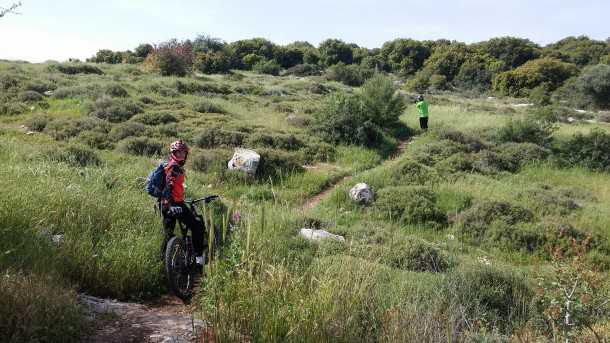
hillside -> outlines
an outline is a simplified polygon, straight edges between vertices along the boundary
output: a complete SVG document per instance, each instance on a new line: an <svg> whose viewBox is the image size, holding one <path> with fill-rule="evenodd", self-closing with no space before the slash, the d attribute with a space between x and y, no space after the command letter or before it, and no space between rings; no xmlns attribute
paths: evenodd
<svg viewBox="0 0 610 343"><path fill-rule="evenodd" d="M209 324L216 341L437 341L484 342L549 340L554 334L585 338L610 337L607 297L610 293L610 127L607 112L575 110L570 102L551 106L523 105L524 100L436 89L426 96L431 108L429 132L420 131L414 102L415 93L398 87L404 83L400 76L373 77L360 88L329 80L328 72L308 76L276 76L235 69L227 74L162 76L141 64L36 64L0 61L0 88L3 91L0 117L0 177L3 179L3 196L0 198L0 337L8 343L38 339L49 342L86 340L92 329L78 301L77 292L132 301L152 301L167 293L158 251L162 238L160 219L152 199L142 190L147 173L165 158L167 145L176 138L184 139L194 148L187 165L187 196L221 195L221 201L205 209L208 222L214 222L217 244L198 295L188 310ZM250 178L225 168L236 147L251 147L262 155L258 173ZM398 122L376 123L366 115L374 109L390 107L374 102L374 90L392 84L390 101L400 101ZM348 195L349 189L361 181L375 191L375 202L356 204ZM346 241L325 240L311 243L298 234L301 228L322 229L344 237ZM570 328L561 327L565 316L565 290L574 288ZM328 133L366 132L350 141L335 141ZM361 127L362 121L350 119L358 113L358 103L368 110L357 119L368 118L374 123ZM226 222L238 212L241 219L229 235Z"/></svg>

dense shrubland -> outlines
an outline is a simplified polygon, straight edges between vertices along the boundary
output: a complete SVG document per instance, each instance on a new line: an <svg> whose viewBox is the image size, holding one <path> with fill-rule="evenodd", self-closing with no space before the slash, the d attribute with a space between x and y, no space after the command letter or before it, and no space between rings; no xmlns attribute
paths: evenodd
<svg viewBox="0 0 610 343"><path fill-rule="evenodd" d="M540 46L527 39L511 37L499 37L469 45L449 40L421 41L409 39L397 39L383 43L381 48L369 49L337 39L326 39L317 47L305 42L296 42L282 46L262 38L245 39L229 43L209 36L199 36L192 40L171 40L154 45L142 44L134 51L116 52L101 50L88 61L99 63L134 63L143 62L151 70L157 71L164 75L184 75L191 72L198 72L206 74L229 73L231 69L253 70L259 73L277 75L285 70L287 74L301 76L315 74L326 68L328 78L353 86L359 86L376 71L392 73L406 80L408 89L420 92L456 89L474 93L495 92L502 95L528 97L537 103L549 103L553 95L562 99L568 96L577 106L607 108L608 91L604 83L608 84L607 66L610 61L610 44L606 41L597 41L584 36L566 38L546 46ZM73 65L64 69L71 73L101 72L93 67ZM565 83L567 90L555 91Z"/></svg>

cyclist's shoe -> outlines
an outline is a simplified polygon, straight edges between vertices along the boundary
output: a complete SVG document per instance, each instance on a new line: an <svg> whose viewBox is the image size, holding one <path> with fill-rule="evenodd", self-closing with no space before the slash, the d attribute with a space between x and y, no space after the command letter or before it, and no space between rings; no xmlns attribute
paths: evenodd
<svg viewBox="0 0 610 343"><path fill-rule="evenodd" d="M195 261L197 265L201 266L205 265L205 256L201 255L203 256L196 256Z"/></svg>

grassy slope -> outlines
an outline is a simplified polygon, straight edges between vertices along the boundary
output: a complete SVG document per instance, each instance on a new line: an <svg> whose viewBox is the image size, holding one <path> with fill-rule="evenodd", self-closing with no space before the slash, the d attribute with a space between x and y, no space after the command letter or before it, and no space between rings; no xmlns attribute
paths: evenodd
<svg viewBox="0 0 610 343"><path fill-rule="evenodd" d="M315 162L315 168L256 184L224 179L215 174L189 170L188 193L194 195L220 193L228 204L238 206L246 219L226 257L211 267L208 285L200 300L202 314L216 324L224 323L219 333L227 338L241 331L259 340L323 341L407 340L429 334L430 340L463 337L465 331L460 320L460 306L466 306L473 319L488 320L491 327L500 327L497 316L490 316L475 294L459 293L459 288L473 291L479 286L464 277L482 268L479 260L483 255L492 261L491 273L524 274L531 283L531 271L547 264L524 254L469 245L450 237L452 228L436 231L420 225L403 225L348 203L345 193L354 182L364 180L381 189L388 183L389 167L377 167L382 160L378 153L364 148L338 147L335 161ZM2 236L0 264L12 270L23 270L54 277L57 282L96 294L120 297L150 297L165 291L157 255L160 238L159 222L151 201L142 191L142 179L153 166L158 157L135 156L112 150L98 151L103 165L76 168L48 160L48 152L67 142L56 141L44 133L27 135L17 127L31 118L33 113L0 117L1 177L6 180L5 195L0 199ZM198 81L257 90L246 94L213 95L205 97L226 109L226 115L196 114L189 108L202 97L187 93L168 98L149 90L152 83L171 88L176 79L134 73L125 66L103 66L106 76L65 76L47 73L44 65L19 66L28 79L53 79L60 87L120 83L134 100L146 94L159 104L145 107L145 111L170 111L186 126L184 133L191 138L197 130L221 124L225 127L258 125L263 132L305 134L302 128L286 123L286 109L300 115L316 108L323 97L308 90L311 84L324 81L315 78L302 81L249 74L240 80L215 75ZM583 204L583 208L565 217L572 225L610 237L608 220L610 213L610 175L579 169L559 169L547 164L527 166L517 173L493 177L474 174L433 185L451 216L454 198L465 193L477 201L512 200L534 182L582 188L596 198ZM477 134L501 125L510 118L523 115L525 110L507 110L507 105L498 101L466 100L451 96L448 100L432 100L430 127L442 126ZM386 255L399 254L411 237L422 238L447 254L452 266L447 273L412 272L388 264ZM52 120L87 118L86 105L99 91L67 99L48 99L49 108L32 111L46 113ZM297 230L305 224L305 217L319 218L327 229L347 236L348 246L327 243L312 246L296 236ZM299 213L300 204L333 180L349 174L357 174L309 214ZM57 250L40 231L66 234L65 243ZM556 135L561 138L599 125L562 126ZM434 138L423 134L410 145L404 158ZM174 137L163 134L159 127L148 127L150 136L166 142ZM417 127L417 116L411 107L402 118L409 127ZM0 73L14 72L15 64L0 63ZM494 282L505 283L505 276L498 274ZM525 301L517 291L515 302ZM79 136L68 140L79 144Z"/></svg>

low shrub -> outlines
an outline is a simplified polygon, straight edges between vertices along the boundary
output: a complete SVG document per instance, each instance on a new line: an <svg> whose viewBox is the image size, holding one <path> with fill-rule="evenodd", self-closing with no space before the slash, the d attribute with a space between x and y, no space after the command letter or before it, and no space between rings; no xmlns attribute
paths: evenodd
<svg viewBox="0 0 610 343"><path fill-rule="evenodd" d="M143 109L139 105L132 101L128 100L122 100L115 99L104 96L99 98L92 104L90 104L88 110L91 115L101 119L103 119L113 123L125 122L138 113L142 113Z"/></svg>
<svg viewBox="0 0 610 343"><path fill-rule="evenodd" d="M97 98L100 93L104 93L102 87L98 84L88 84L84 86L72 86L62 87L55 90L52 97L57 99L78 98L89 98L93 99Z"/></svg>
<svg viewBox="0 0 610 343"><path fill-rule="evenodd" d="M304 142L292 134L281 134L271 133L257 132L250 135L245 142L246 145L250 147L255 147L270 148L286 150L297 150L304 147Z"/></svg>
<svg viewBox="0 0 610 343"><path fill-rule="evenodd" d="M391 173L394 184L402 185L406 184L413 185L421 185L433 183L438 180L438 174L435 169L409 159L404 159L392 167Z"/></svg>
<svg viewBox="0 0 610 343"><path fill-rule="evenodd" d="M564 192L557 191L548 186L542 185L543 186L533 187L525 191L519 193L518 196L523 202L530 203L533 210L543 215L566 215L580 207L576 201L570 197Z"/></svg>
<svg viewBox="0 0 610 343"><path fill-rule="evenodd" d="M230 131L215 127L207 128L199 132L195 137L195 145L202 148L227 147L237 147L242 146L247 136L246 133L238 131Z"/></svg>
<svg viewBox="0 0 610 343"><path fill-rule="evenodd" d="M430 189L423 187L407 187L401 186L399 187L387 187L380 190L377 194L377 199L375 202L375 207L379 212L380 215L386 218L389 217L396 221L409 224L422 224L437 227L447 225L447 216L436 205L436 196Z"/></svg>
<svg viewBox="0 0 610 343"><path fill-rule="evenodd" d="M484 174L491 175L506 171L507 172L515 172L517 169L512 160L508 160L502 155L490 150L483 150L473 155L473 161L472 166L474 171Z"/></svg>
<svg viewBox="0 0 610 343"><path fill-rule="evenodd" d="M29 111L29 107L25 104L21 102L6 102L4 103L0 103L0 115L17 115L25 113Z"/></svg>
<svg viewBox="0 0 610 343"><path fill-rule="evenodd" d="M56 71L61 73L70 75L79 74L95 74L100 75L104 74L102 70L95 66L87 64L73 63L67 64L53 64L49 65L48 69L52 72Z"/></svg>
<svg viewBox="0 0 610 343"><path fill-rule="evenodd" d="M166 112L150 112L148 113L144 113L138 114L132 117L130 121L144 124L154 126L158 125L178 122L178 120L175 116L170 113Z"/></svg>
<svg viewBox="0 0 610 343"><path fill-rule="evenodd" d="M70 145L64 148L54 149L46 151L46 156L51 160L59 162L63 162L76 167L99 166L102 162L102 161L95 151L90 148L80 145Z"/></svg>
<svg viewBox="0 0 610 343"><path fill-rule="evenodd" d="M76 292L60 285L54 280L49 277L19 274L4 270L0 281L0 329L0 341L8 343L27 342L80 342L87 329L84 310L78 302Z"/></svg>
<svg viewBox="0 0 610 343"><path fill-rule="evenodd" d="M474 171L474 159L472 154L468 154L460 152L454 154L449 157L442 160L435 165L435 168L439 171L445 174L451 174L461 172L469 172Z"/></svg>
<svg viewBox="0 0 610 343"><path fill-rule="evenodd" d="M47 91L51 90L55 90L57 87L55 83L51 81L43 80L30 80L25 86L25 90L28 91L34 91L43 94Z"/></svg>
<svg viewBox="0 0 610 343"><path fill-rule="evenodd" d="M116 84L109 84L105 89L104 93L109 96L114 97L128 97L129 95L126 89L121 86L122 85Z"/></svg>
<svg viewBox="0 0 610 343"><path fill-rule="evenodd" d="M269 187L264 186L262 187L250 187L246 192L242 194L241 198L246 200L258 202L263 201L274 200L274 195L272 191Z"/></svg>
<svg viewBox="0 0 610 343"><path fill-rule="evenodd" d="M131 137L125 139L119 143L118 147L119 151L126 153L135 155L150 156L161 155L164 149L165 145L161 142L150 138L144 137Z"/></svg>
<svg viewBox="0 0 610 343"><path fill-rule="evenodd" d="M139 122L125 122L113 126L109 133L109 137L114 141L119 141L128 137L141 136L145 134L146 130L145 125Z"/></svg>
<svg viewBox="0 0 610 343"><path fill-rule="evenodd" d="M231 159L231 154L229 151L215 150L204 150L206 151L201 151L195 154L189 158L195 170L205 173L220 173L226 169L227 169L227 162Z"/></svg>
<svg viewBox="0 0 610 343"><path fill-rule="evenodd" d="M561 165L569 167L575 166L579 166L599 171L610 172L610 135L600 129L595 129L586 134L579 133L567 140L560 142L555 152Z"/></svg>
<svg viewBox="0 0 610 343"><path fill-rule="evenodd" d="M258 73L263 74L267 74L276 76L279 75L280 69L281 71L281 66L276 62L272 60L268 61L260 61L254 64L252 68L252 70Z"/></svg>
<svg viewBox="0 0 610 343"><path fill-rule="evenodd" d="M103 133L108 133L111 127L109 123L103 120L96 118L85 118L83 119L57 119L50 122L45 126L44 132L48 134L56 140L65 140L78 135L81 131L91 130Z"/></svg>
<svg viewBox="0 0 610 343"><path fill-rule="evenodd" d="M257 179L266 180L270 178L275 178L283 175L287 175L303 171L302 162L300 155L271 149L261 149L256 151L260 154L261 158L256 174Z"/></svg>
<svg viewBox="0 0 610 343"><path fill-rule="evenodd" d="M480 323L489 329L498 330L503 333L509 333L527 321L532 316L532 302L534 294L528 282L522 275L488 266L477 265L464 268L458 268L449 273L448 279L444 284L443 296L450 303L459 306L463 314Z"/></svg>
<svg viewBox="0 0 610 343"><path fill-rule="evenodd" d="M566 99L572 104L581 108L606 109L610 109L610 65L599 64L585 68L579 76L572 79L561 89L557 92L560 99Z"/></svg>
<svg viewBox="0 0 610 343"><path fill-rule="evenodd" d="M500 157L500 159L506 161L508 166L509 166L507 170L516 170L525 165L530 163L544 160L550 155L550 151L538 145L531 143L518 143L508 142L495 147L494 150Z"/></svg>
<svg viewBox="0 0 610 343"><path fill-rule="evenodd" d="M320 75L322 72L322 68L315 64L299 64L294 66L287 69L284 73L284 75L292 75L301 77L308 76Z"/></svg>
<svg viewBox="0 0 610 343"><path fill-rule="evenodd" d="M497 141L502 142L531 143L537 144L541 146L547 145L551 141L551 136L556 128L550 123L538 120L527 118L528 119L516 120L511 120L503 126L498 129L495 137Z"/></svg>
<svg viewBox="0 0 610 343"><path fill-rule="evenodd" d="M338 63L328 68L326 72L326 76L328 80L340 82L345 84L349 86L355 86L353 87L361 86L367 79L371 78L374 74L374 70L361 65L353 64L347 65L342 63Z"/></svg>
<svg viewBox="0 0 610 343"><path fill-rule="evenodd" d="M108 134L96 131L82 131L77 137L79 141L88 146L92 148L103 150L104 149L112 149L114 146L113 142L109 141L109 138Z"/></svg>
<svg viewBox="0 0 610 343"><path fill-rule="evenodd" d="M223 84L211 83L207 83L195 81L185 80L176 80L173 84L173 88L177 91L182 94L202 95L211 94L218 94L227 95L231 93L230 89L227 85Z"/></svg>
<svg viewBox="0 0 610 343"><path fill-rule="evenodd" d="M473 241L480 241L484 236L490 225L497 221L510 225L514 225L518 223L523 223L533 221L533 214L528 210L520 206L504 202L491 201L481 202L460 213L456 219L456 231L463 236Z"/></svg>
<svg viewBox="0 0 610 343"><path fill-rule="evenodd" d="M427 143L416 148L412 153L412 158L418 162L429 166L433 166L439 161L441 161L461 152L467 151L466 147L460 143L451 140L441 139L443 140L434 141Z"/></svg>
<svg viewBox="0 0 610 343"><path fill-rule="evenodd" d="M37 102L43 100L43 95L36 91L26 91L22 93L20 97L22 102Z"/></svg>
<svg viewBox="0 0 610 343"><path fill-rule="evenodd" d="M395 268L411 271L420 272L432 272L437 273L446 271L451 265L448 255L443 251L432 244L426 241L419 239L411 238L404 242L393 247L389 253L384 256L384 261L389 265Z"/></svg>
<svg viewBox="0 0 610 343"><path fill-rule="evenodd" d="M43 114L37 114L30 118L25 124L30 130L38 132L42 132L46 127L50 120L48 116Z"/></svg>
<svg viewBox="0 0 610 343"><path fill-rule="evenodd" d="M461 131L450 129L444 128L440 128L435 131L435 135L442 140L447 140L455 142L459 144L460 149L464 149L465 152L477 152L487 147L487 144L482 141L478 138L470 134L465 133Z"/></svg>
<svg viewBox="0 0 610 343"><path fill-rule="evenodd" d="M200 100L196 102L195 102L192 107L195 112L204 113L217 113L222 114L226 113L226 110L220 105L215 103L208 100Z"/></svg>

